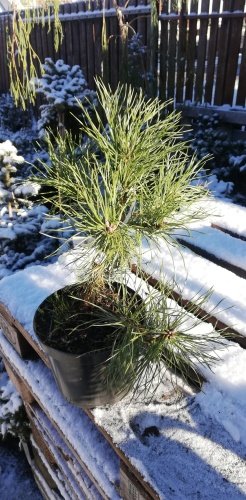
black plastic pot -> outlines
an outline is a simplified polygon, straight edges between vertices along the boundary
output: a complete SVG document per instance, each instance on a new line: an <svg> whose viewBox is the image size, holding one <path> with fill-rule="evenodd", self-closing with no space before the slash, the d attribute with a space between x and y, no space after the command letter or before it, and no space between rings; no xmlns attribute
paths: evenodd
<svg viewBox="0 0 246 500"><path fill-rule="evenodd" d="M107 361L111 353L111 349L100 349L80 354L73 354L51 347L43 342L44 334L41 330L40 325L40 311L44 308L45 302L49 300L51 295L40 305L35 314L34 321L34 330L44 350L48 356L53 374L60 390L65 398L70 402L78 406L90 408L107 404L112 404L118 401L127 394L129 390L123 382L121 388L110 386L106 381L105 375L106 371Z"/></svg>
<svg viewBox="0 0 246 500"><path fill-rule="evenodd" d="M85 407L92 407L115 403L125 395L127 391L118 392L109 387L106 383L105 376L106 361L110 355L110 351L106 350L93 351L85 354L77 355L63 352L48 346L42 343L42 346L48 356L55 379L60 390L65 398L70 402L78 406Z"/></svg>

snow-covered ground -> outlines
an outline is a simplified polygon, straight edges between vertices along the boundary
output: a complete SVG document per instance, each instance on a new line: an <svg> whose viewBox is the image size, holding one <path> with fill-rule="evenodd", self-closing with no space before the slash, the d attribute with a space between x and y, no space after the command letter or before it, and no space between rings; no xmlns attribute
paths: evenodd
<svg viewBox="0 0 246 500"><path fill-rule="evenodd" d="M41 500L42 498L31 472L30 467L26 460L25 456L18 449L11 446L7 442L0 445L0 496L1 500L24 500L28 499L37 500Z"/></svg>

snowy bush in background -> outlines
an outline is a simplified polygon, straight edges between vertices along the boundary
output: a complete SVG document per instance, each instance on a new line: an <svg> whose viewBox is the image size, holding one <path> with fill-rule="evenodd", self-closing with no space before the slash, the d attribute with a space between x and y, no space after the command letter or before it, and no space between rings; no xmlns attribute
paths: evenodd
<svg viewBox="0 0 246 500"><path fill-rule="evenodd" d="M0 279L14 271L22 268L34 262L39 262L53 251L55 246L55 240L51 240L40 234L41 228L46 216L48 209L44 206L34 206L33 198L36 197L39 191L39 184L28 181L23 181L22 177L15 176L18 172L18 168L24 161L24 157L17 155L17 150L9 140L0 144Z"/></svg>
<svg viewBox="0 0 246 500"><path fill-rule="evenodd" d="M229 129L222 128L219 114L215 113L212 115L199 115L198 119L195 119L193 123L194 130L187 135L191 142L191 147L200 160L207 155L212 155L207 163L207 167L213 176L217 178L219 183L224 186L222 192L227 195L231 195L242 202L246 202L246 141L232 139L230 133Z"/></svg>
<svg viewBox="0 0 246 500"><path fill-rule="evenodd" d="M28 422L23 405L22 400L19 394L10 380L8 376L3 367L2 362L0 362L0 438L4 439L9 434L18 438L20 442L26 437L29 432L29 426Z"/></svg>
<svg viewBox="0 0 246 500"><path fill-rule="evenodd" d="M36 92L44 97L47 103L40 106L41 117L38 121L39 138L45 137L45 131L49 126L54 131L58 128L61 134L65 129L72 130L76 126L78 129L78 125L70 113L71 111L81 119L81 111L78 104L78 100L89 107L91 102L95 101L95 92L89 89L81 69L78 65L70 66L60 59L55 62L50 58L46 58L43 66L44 74L42 78L35 80Z"/></svg>
<svg viewBox="0 0 246 500"><path fill-rule="evenodd" d="M9 93L0 95L0 127L7 129L14 133L19 131L24 128L32 128L33 114L31 110L24 110L16 106L12 97Z"/></svg>

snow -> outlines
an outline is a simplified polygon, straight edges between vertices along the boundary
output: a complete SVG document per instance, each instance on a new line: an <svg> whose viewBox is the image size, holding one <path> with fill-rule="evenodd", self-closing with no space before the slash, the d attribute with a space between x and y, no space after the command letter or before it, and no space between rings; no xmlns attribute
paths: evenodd
<svg viewBox="0 0 246 500"><path fill-rule="evenodd" d="M177 237L183 241L202 249L218 258L244 270L246 270L246 242L235 238L230 235L211 227L200 225L195 230L187 232L176 232Z"/></svg>
<svg viewBox="0 0 246 500"><path fill-rule="evenodd" d="M214 200L209 203L209 208L211 215L209 218L209 221L214 223L223 228L239 235L246 237L246 208L241 206L235 205L225 200Z"/></svg>
<svg viewBox="0 0 246 500"><path fill-rule="evenodd" d="M113 500L119 498L114 487L114 483L118 481L118 459L115 453L84 412L67 402L63 398L54 381L52 374L44 365L41 361L23 361L5 338L0 331L0 347L3 354L10 362L11 364L27 383L40 402L41 406L46 407L46 412L55 424L67 438L68 441L81 459L86 465L107 495Z"/></svg>
<svg viewBox="0 0 246 500"><path fill-rule="evenodd" d="M69 265L69 259L62 256L58 262L44 266L32 266L7 277L2 279L0 293L0 301L6 305L11 313L13 314L32 336L37 341L32 324L35 311L44 299L51 293L66 285L74 282L76 278L74 271L72 271Z"/></svg>
<svg viewBox="0 0 246 500"><path fill-rule="evenodd" d="M23 454L18 450L12 449L7 445L1 444L0 449L0 496L1 500L22 500L20 499L42 500L42 497L38 490L33 477L30 474L30 469Z"/></svg>
<svg viewBox="0 0 246 500"><path fill-rule="evenodd" d="M196 255L190 250L186 248L179 249L173 246L171 252L169 247L160 239L158 248L151 247L146 241L143 253L142 268L149 274L158 279L171 282L174 289L185 299L191 300L196 296L207 292L212 289L213 293L202 307L209 313L244 336L246 336L246 311L245 307L246 299L246 281L227 270L226 270L202 257Z"/></svg>

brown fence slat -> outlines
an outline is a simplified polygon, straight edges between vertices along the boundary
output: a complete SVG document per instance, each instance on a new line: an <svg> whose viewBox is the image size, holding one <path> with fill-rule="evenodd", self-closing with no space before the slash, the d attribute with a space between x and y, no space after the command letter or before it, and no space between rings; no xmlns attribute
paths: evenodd
<svg viewBox="0 0 246 500"><path fill-rule="evenodd" d="M204 79L206 58L207 40L208 23L208 19L201 19L200 22L199 37L197 53L196 81L195 84L195 101L200 102L202 101L203 97ZM202 0L201 12L208 12L209 8L209 0Z"/></svg>
<svg viewBox="0 0 246 500"><path fill-rule="evenodd" d="M246 83L245 85L246 79L246 24L245 22L244 41L242 51L241 61L240 68L239 79L237 97L237 102L236 100L237 105L240 105L245 106L246 104Z"/></svg>
<svg viewBox="0 0 246 500"><path fill-rule="evenodd" d="M94 43L95 51L94 49L95 65L95 76L101 76L102 70L101 72L102 54L102 46L101 42L102 38L102 19L98 18L97 17L94 21ZM100 10L102 10L102 2L101 0L97 0L97 3L96 8Z"/></svg>
<svg viewBox="0 0 246 500"><path fill-rule="evenodd" d="M108 23L109 29L108 31L109 35L109 72L110 76L109 77L109 81L114 91L115 87L116 88L118 81L119 69L118 65L122 63L117 56L119 48L119 42L118 23L117 18L110 18Z"/></svg>
<svg viewBox="0 0 246 500"><path fill-rule="evenodd" d="M78 41L80 53L80 65L83 71L85 78L88 79L88 75L87 52L86 27L85 28L86 22L83 20L78 21L79 34L79 38ZM78 12L82 12L84 11L86 7L85 2L81 3L81 1L78 5Z"/></svg>
<svg viewBox="0 0 246 500"><path fill-rule="evenodd" d="M94 88L95 65L94 46L94 26L93 19L88 19L86 23L86 28L87 50L87 55L88 73L87 80L90 88ZM93 11L94 9L94 3L90 0L86 0L86 6L87 10L89 10Z"/></svg>
<svg viewBox="0 0 246 500"><path fill-rule="evenodd" d="M72 37L72 48L73 52L72 61L67 61L70 63L68 64L76 65L80 65L80 48L79 39L80 35L79 30L79 25L78 21L75 21L70 23L71 27ZM71 6L71 13L78 13L78 4L74 2Z"/></svg>
<svg viewBox="0 0 246 500"><path fill-rule="evenodd" d="M223 104L225 103L232 104L233 102L234 90L237 73L238 65L238 58L240 50L243 21L243 18L236 18L231 20L229 40L228 45L230 53L228 54L226 71L225 76L225 88L223 98ZM233 9L237 11L243 11L245 2L245 0L234 0Z"/></svg>
<svg viewBox="0 0 246 500"><path fill-rule="evenodd" d="M6 89L6 73L5 75L6 69L6 64L4 56L5 56L4 51L5 37L6 39L5 30L5 26L4 17L0 17L0 44L2 48L1 52L0 61L0 91L5 93Z"/></svg>
<svg viewBox="0 0 246 500"><path fill-rule="evenodd" d="M218 26L219 19L213 19L212 17L210 24L210 32L208 44L207 67L206 75L205 96L205 102L210 103L212 102L214 82L215 78L215 64L216 60L218 39L219 25ZM220 8L220 0L213 0L212 8L213 12L219 12Z"/></svg>
<svg viewBox="0 0 246 500"><path fill-rule="evenodd" d="M176 61L177 39L177 22L178 21L174 20L170 22L169 31L169 37L168 60L168 96L167 94L168 99L174 99L175 95L175 83ZM171 13L177 13L177 4L176 0L171 0Z"/></svg>
<svg viewBox="0 0 246 500"><path fill-rule="evenodd" d="M195 72L196 45L197 27L197 19L195 18L193 19L189 19L188 25L187 56L186 78L185 91L185 100L189 100L192 101L193 97L193 92ZM191 0L191 13L197 14L198 6L197 0Z"/></svg>
<svg viewBox="0 0 246 500"><path fill-rule="evenodd" d="M160 72L159 81L160 97L163 101L167 100L167 73L168 51L168 21L162 20L161 23L160 47ZM168 2L165 2L163 12L167 14L168 12Z"/></svg>
<svg viewBox="0 0 246 500"><path fill-rule="evenodd" d="M183 102L184 78L185 69L186 61L186 50L187 28L187 21L184 16L186 14L186 10L187 4L186 0L182 0L181 13L179 24L179 39L178 43L177 64L177 71L176 94L176 102Z"/></svg>
<svg viewBox="0 0 246 500"><path fill-rule="evenodd" d="M226 67L228 55L228 50L230 50L229 46L230 32L230 18L226 18L222 20L219 36L219 49L218 56L217 73L216 82L214 103L217 105L221 105L223 102L223 98L225 83ZM233 0L224 0L223 5L223 11L232 11Z"/></svg>

